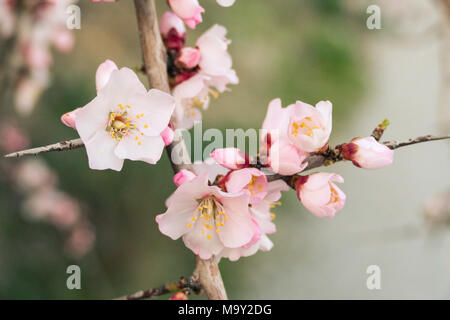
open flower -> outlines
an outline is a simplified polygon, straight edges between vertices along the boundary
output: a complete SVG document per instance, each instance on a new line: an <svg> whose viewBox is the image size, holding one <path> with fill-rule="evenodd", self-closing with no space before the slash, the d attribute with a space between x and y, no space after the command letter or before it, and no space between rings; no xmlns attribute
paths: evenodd
<svg viewBox="0 0 450 320"><path fill-rule="evenodd" d="M168 4L178 17L182 19L187 26L192 29L195 29L196 25L202 22L202 18L201 14L206 10L199 5L198 0L168 0Z"/></svg>
<svg viewBox="0 0 450 320"><path fill-rule="evenodd" d="M289 121L288 137L294 145L305 152L317 152L327 145L332 128L332 104L328 101L321 101L314 107L301 101L297 101L293 108Z"/></svg>
<svg viewBox="0 0 450 320"><path fill-rule="evenodd" d="M100 170L106 169L121 170L124 159L139 160L154 164L160 159L165 144L160 134L167 128L175 103L173 97L159 90L154 89L147 91L134 72L128 68L116 69L108 63L101 65L97 73L97 97L85 106L68 115L75 117L75 127L84 143L88 154L90 168ZM106 76L102 73L110 74L107 82L103 85Z"/></svg>
<svg viewBox="0 0 450 320"><path fill-rule="evenodd" d="M377 169L385 167L391 165L393 161L394 151L390 149L386 146L376 141L373 136L363 138L355 138L349 143L342 146L342 154L345 159L352 161L354 165L361 168L370 169Z"/></svg>
<svg viewBox="0 0 450 320"><path fill-rule="evenodd" d="M228 52L228 45L232 42L225 37L227 32L225 27L218 25L214 25L197 40L196 44L201 56L201 58L199 62L200 72L201 73L209 77L207 83L210 87L214 87L220 92L224 92L227 88L227 84L238 84L239 80L234 69L232 69L232 60L230 55Z"/></svg>
<svg viewBox="0 0 450 320"><path fill-rule="evenodd" d="M208 185L208 172L205 171L195 178L180 185L171 197L167 200L168 209L165 213L158 215L156 219L161 232L175 240L182 237L185 245L202 259L208 259L218 254L225 248L238 248L248 243L254 235L254 225L249 212L249 192L235 193L228 193L221 191L218 187Z"/></svg>
<svg viewBox="0 0 450 320"><path fill-rule="evenodd" d="M262 127L265 132L262 137L262 148L261 152L267 159L267 163L274 172L285 175L291 175L302 171L307 165L304 161L306 157L306 153L295 145L288 137L287 131L291 117L294 112L293 105L283 108L280 99L274 99L269 104L267 114Z"/></svg>
<svg viewBox="0 0 450 320"><path fill-rule="evenodd" d="M310 212L319 217L334 217L336 211L339 211L345 205L346 196L333 182L343 183L344 179L339 175L331 173L317 173L306 176L299 176L295 185L297 192L297 196L302 203Z"/></svg>
<svg viewBox="0 0 450 320"><path fill-rule="evenodd" d="M198 74L176 86L173 91L173 95L176 101L176 107L174 115L175 124L177 128L191 129L195 123L201 121L202 118L201 109L208 109L210 98L209 94L210 90L205 81L209 78L200 74Z"/></svg>
<svg viewBox="0 0 450 320"><path fill-rule="evenodd" d="M281 197L281 191L287 191L289 188L286 183L280 180L279 180L268 183L268 191L263 200L257 205L250 206L250 213L254 222L257 226L259 233L248 244L238 248L225 248L220 254L221 257L226 257L232 261L236 261L241 257L246 257L255 254L258 250L265 251L269 251L274 245L267 235L272 234L276 232L276 227L273 221L275 215L271 211L275 206L280 204L279 200Z"/></svg>

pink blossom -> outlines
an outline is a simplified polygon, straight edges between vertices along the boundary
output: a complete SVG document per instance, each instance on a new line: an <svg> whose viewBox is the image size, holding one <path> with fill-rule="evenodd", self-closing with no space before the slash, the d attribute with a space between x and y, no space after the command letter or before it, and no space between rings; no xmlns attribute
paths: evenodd
<svg viewBox="0 0 450 320"><path fill-rule="evenodd" d="M177 128L189 129L193 127L195 123L200 122L202 118L202 115L199 109L206 109L209 105L210 98L209 95L209 88L205 82L209 78L203 75L198 74L174 87L173 94L176 101L176 106L174 116L175 124Z"/></svg>
<svg viewBox="0 0 450 320"><path fill-rule="evenodd" d="M198 0L168 0L168 4L178 17L182 19L189 28L194 29L198 23L202 23L202 18L201 14L206 10L199 5Z"/></svg>
<svg viewBox="0 0 450 320"><path fill-rule="evenodd" d="M164 142L161 133L167 128L175 103L173 97L159 90L154 89L147 91L134 72L126 67L119 70L113 70L107 83L97 93L96 98L76 112L75 126L85 145L88 155L90 168L100 170L106 169L121 170L124 159L144 161L154 165L160 159L164 146Z"/></svg>
<svg viewBox="0 0 450 320"><path fill-rule="evenodd" d="M268 182L266 177L264 173L259 170L255 168L243 168L245 169L236 170L229 173L226 178L225 184L227 192L235 193L240 192L243 190L248 190L251 195L250 200L250 204L253 205L259 204L263 200L267 194L268 190Z"/></svg>
<svg viewBox="0 0 450 320"><path fill-rule="evenodd" d="M180 54L176 60L175 63L179 66L186 69L191 69L197 66L199 63L201 59L200 51L194 48L188 47L184 47L180 50Z"/></svg>
<svg viewBox="0 0 450 320"><path fill-rule="evenodd" d="M24 45L22 49L25 60L29 67L34 68L43 69L47 69L52 63L52 56L48 47L45 43L38 41L31 41Z"/></svg>
<svg viewBox="0 0 450 320"><path fill-rule="evenodd" d="M93 248L95 241L95 235L93 231L87 226L81 224L80 226L76 226L71 232L68 240L66 244L66 248L70 254L78 258L83 256Z"/></svg>
<svg viewBox="0 0 450 320"><path fill-rule="evenodd" d="M112 61L108 59L98 66L96 73L96 87L97 91L101 90L108 82L110 78L113 71L118 70L118 68L116 64Z"/></svg>
<svg viewBox="0 0 450 320"><path fill-rule="evenodd" d="M339 175L331 173L316 173L306 176L301 176L297 178L296 185L297 195L299 199L305 207L307 209L313 214L319 217L334 217L336 211L341 210L345 203L346 198L345 194L332 182L344 183L344 179Z"/></svg>
<svg viewBox="0 0 450 320"><path fill-rule="evenodd" d="M257 224L259 232L259 237L255 241L251 241L247 244L238 248L225 248L220 254L221 257L226 257L232 261L236 261L241 257L246 257L254 254L259 250L264 251L268 251L274 246L268 235L272 234L276 232L276 227L273 221L275 215L271 211L276 205L280 205L279 199L281 198L281 191L285 191L289 190L287 184L280 180L269 182L268 191L263 201L262 201L257 205L253 205L249 208L253 221Z"/></svg>
<svg viewBox="0 0 450 320"><path fill-rule="evenodd" d="M208 185L208 173L204 172L192 180L181 185L167 201L168 209L165 213L158 215L156 219L161 232L175 240L182 237L185 245L202 259L208 259L218 254L225 248L238 248L248 243L254 237L254 225L249 212L249 193L245 192L234 194L221 191L218 187Z"/></svg>
<svg viewBox="0 0 450 320"><path fill-rule="evenodd" d="M199 64L200 68L200 73L209 77L207 81L208 86L216 88L219 92L224 92L227 88L227 84L238 84L239 80L234 69L232 69L232 60L230 55L228 52L228 45L232 42L226 38L227 29L225 27L218 25L214 25L201 36L197 40L196 44L201 56Z"/></svg>
<svg viewBox="0 0 450 320"><path fill-rule="evenodd" d="M261 152L261 154L268 158L268 164L274 172L284 175L291 175L302 171L307 165L304 161L306 157L306 153L295 145L292 142L288 137L287 130L291 116L294 112L292 104L286 108L282 108L281 99L274 99L269 104L267 114L262 127L265 132L262 137L263 146Z"/></svg>
<svg viewBox="0 0 450 320"><path fill-rule="evenodd" d="M363 138L355 138L349 143L342 146L342 154L345 159L352 161L355 166L367 169L377 169L385 167L391 165L393 161L394 151L390 149L386 146L376 141L373 136Z"/></svg>
<svg viewBox="0 0 450 320"><path fill-rule="evenodd" d="M229 7L233 5L235 1L236 0L217 0L217 3L222 6L225 7Z"/></svg>
<svg viewBox="0 0 450 320"><path fill-rule="evenodd" d="M186 30L183 21L175 14L173 12L167 11L162 16L159 23L160 31L163 36L163 37L167 37L172 29L176 29L175 30L179 36L185 36L186 32Z"/></svg>
<svg viewBox="0 0 450 320"><path fill-rule="evenodd" d="M218 162L222 166L229 169L234 170L243 168L248 167L249 163L249 157L244 152L237 148L223 148L221 149L217 149L212 152L210 156Z"/></svg>
<svg viewBox="0 0 450 320"><path fill-rule="evenodd" d="M7 121L0 124L0 136L2 137L0 140L0 146L3 150L7 152L11 152L19 150L26 148L29 144L29 140L25 133L16 126Z"/></svg>
<svg viewBox="0 0 450 320"><path fill-rule="evenodd" d="M316 152L318 151L327 145L332 128L332 104L328 101L321 101L314 107L301 101L297 101L293 108L288 127L288 137L296 147L305 152Z"/></svg>
<svg viewBox="0 0 450 320"><path fill-rule="evenodd" d="M173 181L176 186L180 186L186 182L188 182L192 180L196 177L196 174L188 170L184 169L183 169L174 175L173 180Z"/></svg>

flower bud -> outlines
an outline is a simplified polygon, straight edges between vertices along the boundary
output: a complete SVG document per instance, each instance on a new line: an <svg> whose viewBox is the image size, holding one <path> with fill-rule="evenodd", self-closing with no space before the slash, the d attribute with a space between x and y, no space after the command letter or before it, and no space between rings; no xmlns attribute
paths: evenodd
<svg viewBox="0 0 450 320"><path fill-rule="evenodd" d="M166 146L170 145L173 141L174 137L174 133L173 129L169 126L161 132L161 136L164 142L165 146Z"/></svg>
<svg viewBox="0 0 450 320"><path fill-rule="evenodd" d="M168 0L168 4L178 17L182 19L189 28L194 29L198 23L202 22L202 18L201 14L206 10L199 5L198 0Z"/></svg>
<svg viewBox="0 0 450 320"><path fill-rule="evenodd" d="M239 149L235 148L225 148L221 149L216 149L209 155L213 158L221 165L226 168L233 170L245 168L249 166L249 157L243 152Z"/></svg>
<svg viewBox="0 0 450 320"><path fill-rule="evenodd" d="M171 298L168 299L170 300L188 300L188 298L185 293L184 293L180 291L173 294Z"/></svg>
<svg viewBox="0 0 450 320"><path fill-rule="evenodd" d="M181 49L180 54L176 60L175 62L177 66L187 69L192 69L196 67L199 63L201 58L200 51L194 48L190 47L185 47Z"/></svg>
<svg viewBox="0 0 450 320"><path fill-rule="evenodd" d="M173 180L174 184L178 186L178 187L185 183L186 182L193 180L196 176L195 174L188 170L183 169L173 176Z"/></svg>
<svg viewBox="0 0 450 320"><path fill-rule="evenodd" d="M390 149L386 146L376 141L373 136L363 138L355 138L349 143L342 146L342 154L344 159L352 161L354 165L361 168L370 169L377 169L385 167L391 165L393 161L394 151Z"/></svg>

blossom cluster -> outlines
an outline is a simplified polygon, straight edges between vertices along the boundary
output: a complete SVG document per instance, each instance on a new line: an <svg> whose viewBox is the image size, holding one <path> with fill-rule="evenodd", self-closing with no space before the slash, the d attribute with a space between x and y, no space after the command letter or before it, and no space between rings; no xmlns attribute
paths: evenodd
<svg viewBox="0 0 450 320"><path fill-rule="evenodd" d="M160 23L160 29L168 55L168 73L176 104L174 116L174 125L178 128L190 129L194 124L202 119L201 111L208 108L211 97L217 98L219 94L227 90L228 84L238 84L239 80L235 72L232 68L232 60L227 50L231 41L225 37L227 32L225 27L218 25L213 26L197 39L195 48L186 46L186 32L185 25L178 15L172 12L165 12L162 17Z"/></svg>
<svg viewBox="0 0 450 320"><path fill-rule="evenodd" d="M13 79L15 86L15 107L20 114L27 115L32 111L40 94L49 84L49 69L53 61L51 50L52 46L61 52L67 52L71 50L74 44L74 39L72 33L66 26L66 8L78 0L49 0L27 1L20 2L20 7L18 1L6 0L0 2L0 38L6 41L14 36L17 40L14 59L18 60L11 64L10 67L17 66L20 70L17 79Z"/></svg>
<svg viewBox="0 0 450 320"><path fill-rule="evenodd" d="M332 102L320 101L315 106L299 101L283 109L280 98L270 102L265 120L262 125L261 147L255 164L250 161L251 156L236 148L217 149L211 153L211 158L193 165L191 170L181 170L173 177L178 189L166 200L167 211L155 217L160 231L173 239L182 238L185 245L201 258L224 257L233 260L271 249L273 245L268 236L276 231L272 209L280 204L281 192L293 187L305 208L317 217L333 217L345 204L346 196L336 184L345 182L339 174L320 172L305 175L301 173L308 167L308 157L330 151L328 143L332 129ZM109 60L100 65L96 74L97 96L88 104L62 116L63 123L77 130L86 147L91 168L121 170L124 159L139 160L154 164L160 159L163 148L172 142L172 127L189 129L202 118L200 110L208 107L210 97L226 90L228 84L237 84L238 80L227 51L230 41L225 38L226 28L214 25L196 41L196 47L187 47L185 24L192 28L201 21L202 8L196 0L168 0L173 12L165 12L160 21L160 31L167 50L168 72L172 95L154 89L147 91L134 72L127 68L118 69L115 63ZM360 168L373 169L385 167L393 162L393 151L372 137L358 138L337 147L341 157ZM282 179L269 180L269 174L280 174Z"/></svg>

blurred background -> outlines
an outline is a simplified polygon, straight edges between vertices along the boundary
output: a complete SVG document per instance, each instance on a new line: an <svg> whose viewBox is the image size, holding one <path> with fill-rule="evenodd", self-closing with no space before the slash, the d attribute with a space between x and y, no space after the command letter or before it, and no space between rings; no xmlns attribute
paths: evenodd
<svg viewBox="0 0 450 320"><path fill-rule="evenodd" d="M449 87L448 12L443 1L420 0L394 1L285 0L281 1L239 0L231 8L222 8L213 1L199 0L206 10L203 23L187 34L190 45L214 23L226 26L232 43L230 50L240 83L214 101L204 115L203 128L260 128L269 101L280 96L285 106L299 100L313 104L320 100L331 100L334 105L332 146L358 136L367 136L382 119L388 118L391 124L384 136L384 140L401 140L426 134L448 133ZM275 248L235 262L222 261L220 266L229 297L238 299L450 299L450 227L434 216L448 213L450 171L448 143L442 141L417 145L396 151L394 165L376 172L360 170L347 163L340 163L328 168L346 178L342 188L347 196L346 207L332 219L318 219L303 208L292 191L284 194L281 207L275 208L277 233L271 236ZM170 179L172 172L165 154L157 166L126 160L123 172L89 170L85 150L39 155L51 172L32 166L19 170L11 163L19 160L1 160L0 197L0 299L109 299L191 275L196 259L181 241L173 241L160 233L154 220L156 215L165 211L164 200L176 189ZM78 4L81 8L81 29L73 31L75 43L72 51L62 54L54 51L48 84L32 110L14 118L14 125L27 132L29 146L38 146L77 137L77 133L60 122L61 115L90 101L95 95L95 70L106 58L115 61L118 66L140 67L141 59L133 2L98 3L82 0ZM33 201L17 180L21 173L31 175L44 171L57 191L50 198L62 202L60 212L49 216L41 199ZM68 290L66 268L73 263L81 267L82 290ZM382 30L368 30L366 8L372 4L381 7ZM368 265L378 265L381 269L381 290L367 290ZM1 121L13 117L14 103L3 100ZM167 8L165 1L159 0L158 7L160 16ZM8 49L5 40L0 50ZM66 216L71 211L77 218Z"/></svg>

